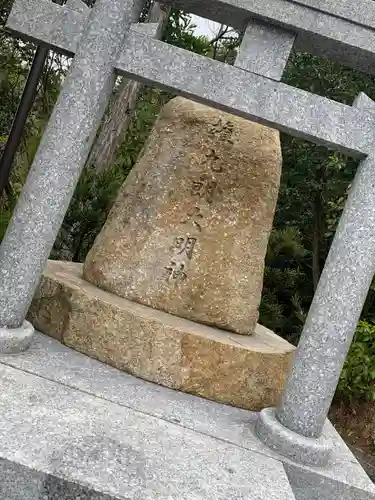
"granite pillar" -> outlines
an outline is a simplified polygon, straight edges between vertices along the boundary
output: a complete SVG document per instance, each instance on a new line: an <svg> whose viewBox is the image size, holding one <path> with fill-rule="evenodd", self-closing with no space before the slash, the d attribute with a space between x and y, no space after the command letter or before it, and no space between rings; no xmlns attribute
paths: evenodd
<svg viewBox="0 0 375 500"><path fill-rule="evenodd" d="M27 180L0 248L0 324L4 335L10 337L20 338L18 329L21 327L67 209L105 109L114 84L114 67L125 36L131 22L137 20L143 3L130 0L98 0L91 12L75 57L37 153Z"/></svg>
<svg viewBox="0 0 375 500"><path fill-rule="evenodd" d="M374 181L375 167L375 156L371 155L360 164L353 183L316 291L297 350L293 369L288 381L281 405L276 414L279 421L288 428L307 437L317 437L321 434L355 330L375 272L375 185ZM362 96L355 103L360 108L367 99ZM372 107L375 111L375 105L371 100Z"/></svg>
<svg viewBox="0 0 375 500"><path fill-rule="evenodd" d="M296 353L292 371L288 379L280 406L274 411L269 409L262 412L258 426L258 434L264 442L281 453L293 458L297 446L303 449L301 461L316 465L324 465L329 459L329 444L325 439L323 431L327 416L339 379L375 270L375 184L374 180L375 168L375 154L370 154L359 166L354 180L317 288ZM353 105L361 110L375 111L375 103L362 93Z"/></svg>

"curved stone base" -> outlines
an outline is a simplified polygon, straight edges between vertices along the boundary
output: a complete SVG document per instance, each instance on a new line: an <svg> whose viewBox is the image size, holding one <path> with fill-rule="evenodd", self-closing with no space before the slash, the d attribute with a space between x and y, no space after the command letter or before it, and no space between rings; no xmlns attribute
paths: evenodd
<svg viewBox="0 0 375 500"><path fill-rule="evenodd" d="M9 328L0 327L0 354L14 354L22 352L28 349L31 343L33 336L34 332L34 328L28 321L24 321L21 327L8 329Z"/></svg>
<svg viewBox="0 0 375 500"><path fill-rule="evenodd" d="M220 402L252 410L258 410L277 404L283 390L292 359L294 347L259 324L252 336L243 336L199 324L135 303L99 289L82 279L82 264L50 261L45 270L44 275L29 313L29 318L36 328L81 352L141 378L172 388Z"/></svg>
<svg viewBox="0 0 375 500"><path fill-rule="evenodd" d="M314 466L325 466L328 464L333 451L333 443L327 436L323 435L317 439L304 437L286 428L277 420L274 408L267 408L260 412L259 418L256 424L256 434L262 442L280 454L298 463Z"/></svg>

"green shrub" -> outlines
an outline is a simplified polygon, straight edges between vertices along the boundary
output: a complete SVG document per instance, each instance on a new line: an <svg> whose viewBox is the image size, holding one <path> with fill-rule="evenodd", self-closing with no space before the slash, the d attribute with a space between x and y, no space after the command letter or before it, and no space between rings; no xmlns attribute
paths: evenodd
<svg viewBox="0 0 375 500"><path fill-rule="evenodd" d="M352 345L343 369L338 387L338 395L350 400L355 399L362 399L368 401L375 400L375 325L362 320L358 325Z"/></svg>
<svg viewBox="0 0 375 500"><path fill-rule="evenodd" d="M304 323L308 303L303 299L307 294L300 295L304 290L305 275L301 269L301 265L306 257L306 253L299 230L293 227L289 227L281 230L273 229L269 240L266 258L262 299L260 306L260 323L274 331L294 344L298 342L300 332Z"/></svg>
<svg viewBox="0 0 375 500"><path fill-rule="evenodd" d="M86 169L81 176L78 183L73 197L54 245L51 255L51 259L72 261L79 262L83 262L96 237L104 224L108 214L117 195L117 193L125 177L121 169L114 167L100 174L91 169Z"/></svg>

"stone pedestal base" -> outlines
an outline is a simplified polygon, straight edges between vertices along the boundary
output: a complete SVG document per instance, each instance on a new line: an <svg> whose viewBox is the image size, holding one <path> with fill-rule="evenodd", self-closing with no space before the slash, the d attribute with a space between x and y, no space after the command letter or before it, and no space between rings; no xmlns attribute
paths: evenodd
<svg viewBox="0 0 375 500"><path fill-rule="evenodd" d="M334 444L332 458L326 467L315 467L298 464L265 446L255 435L254 426L259 417L258 413L219 404L150 383L115 369L72 350L52 339L37 333L30 349L21 355L0 356L1 383L0 402L0 500L73 500L140 500L306 500L375 500L375 487L330 423L326 421L324 433Z"/></svg>
<svg viewBox="0 0 375 500"><path fill-rule="evenodd" d="M144 379L172 388L220 402L252 410L257 410L276 405L282 393L293 355L294 347L267 329L259 325L252 336L243 336L198 324L130 301L101 290L82 279L82 264L49 261L42 280L29 312L29 319L36 328L78 351Z"/></svg>
<svg viewBox="0 0 375 500"><path fill-rule="evenodd" d="M17 328L4 328L0 327L0 354L13 354L22 352L28 349L31 343L34 333L34 329L32 325L28 322L24 321L21 327Z"/></svg>

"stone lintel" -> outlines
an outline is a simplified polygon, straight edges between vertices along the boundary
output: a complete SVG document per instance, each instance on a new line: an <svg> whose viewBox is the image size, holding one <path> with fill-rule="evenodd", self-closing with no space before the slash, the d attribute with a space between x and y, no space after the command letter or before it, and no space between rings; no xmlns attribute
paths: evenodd
<svg viewBox="0 0 375 500"><path fill-rule="evenodd" d="M25 39L37 42L42 42L54 48L56 51L64 53L70 56L76 52L84 27L87 16L77 10L56 4L49 0L15 0L7 20L6 27L7 30Z"/></svg>
<svg viewBox="0 0 375 500"><path fill-rule="evenodd" d="M359 0L355 5L349 0L338 2L334 0L251 0L196 0L164 0L164 4L169 4L191 13L199 15L226 25L230 19L230 25L239 28L244 27L244 20L250 16L255 15L268 21L273 20L280 23L294 25L301 28L313 30L315 26L308 26L309 17L312 12L326 17L319 17L320 21L326 19L326 25L331 17L369 28L375 28L375 14L371 0ZM301 12L305 15L298 16ZM324 25L319 28L324 30Z"/></svg>
<svg viewBox="0 0 375 500"><path fill-rule="evenodd" d="M254 0L250 2L243 0L168 0L164 2L192 13L226 24L231 20L231 26L243 30L253 17L268 24L281 27L297 34L296 47L318 55L323 55L370 74L375 74L375 14L370 0L359 0L354 6L350 5L347 0L342 5L332 0L317 3L313 0ZM16 32L20 22L26 25L30 23L28 10L32 15L34 5L46 12L42 15L33 17L35 39L41 29L41 21L47 21L46 16L57 7L47 0L17 0L9 19L8 27ZM78 14L83 15L67 7L58 7ZM73 29L73 39L77 36ZM16 21L16 26L12 26Z"/></svg>
<svg viewBox="0 0 375 500"><path fill-rule="evenodd" d="M374 115L351 107L243 70L137 34L130 31L117 65L117 70L126 76L170 90L186 97L296 136L337 149L345 153L365 155L371 149L375 136L373 125ZM192 75L199 75L199 78L192 78Z"/></svg>
<svg viewBox="0 0 375 500"><path fill-rule="evenodd" d="M82 279L82 265L64 262L49 261L29 314L29 318L36 328L78 351L144 379L172 388L220 402L253 410L258 410L278 403L292 360L294 347L267 329L259 325L252 336L242 336L189 321L130 301L101 290Z"/></svg>
<svg viewBox="0 0 375 500"><path fill-rule="evenodd" d="M330 15L351 21L357 24L367 27L375 28L375 14L374 7L372 3L373 0L361 0L354 3L350 0L342 0L338 2L335 0L290 0L294 3L299 4Z"/></svg>
<svg viewBox="0 0 375 500"><path fill-rule="evenodd" d="M229 19L232 27L243 30L249 21L253 17L265 22L293 31L297 34L297 43L304 47L308 52L328 57L363 71L374 74L375 70L375 18L372 5L370 0L360 0L351 9L346 0L343 7L333 0L316 2L312 0L300 1L278 0L166 0L165 3L189 12L226 25Z"/></svg>

